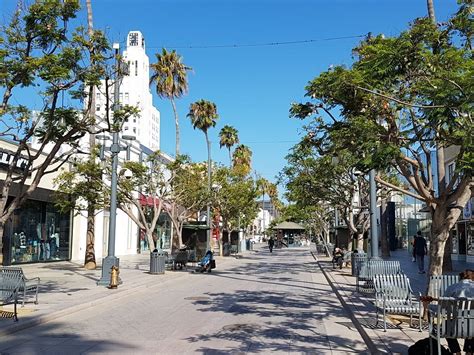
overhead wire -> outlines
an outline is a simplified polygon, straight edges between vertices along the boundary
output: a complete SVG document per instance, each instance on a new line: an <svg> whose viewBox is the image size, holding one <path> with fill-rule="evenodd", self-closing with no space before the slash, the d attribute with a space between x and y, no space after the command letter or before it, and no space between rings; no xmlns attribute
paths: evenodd
<svg viewBox="0 0 474 355"><path fill-rule="evenodd" d="M179 49L202 49L225 48L233 48L256 47L281 46L288 45L309 44L318 42L331 41L341 40L348 39L363 38L368 35L364 34L362 35L355 35L349 36L333 37L314 39L299 40L289 41L269 42L257 43L240 43L230 44L208 45L175 45L151 46L147 45L146 47L150 49L166 48ZM121 42L124 43L125 41Z"/></svg>

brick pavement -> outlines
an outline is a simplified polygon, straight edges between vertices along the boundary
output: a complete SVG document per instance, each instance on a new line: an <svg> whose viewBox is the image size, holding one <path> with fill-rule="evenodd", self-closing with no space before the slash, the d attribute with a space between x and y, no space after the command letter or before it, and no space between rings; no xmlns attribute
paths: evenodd
<svg viewBox="0 0 474 355"><path fill-rule="evenodd" d="M38 306L28 302L24 309L20 308L20 321L16 323L8 319L0 319L0 343L11 334L22 334L21 330L33 327L38 329L58 320L89 315L100 309L106 310L114 304L129 304L130 300L138 294L153 295L157 292L167 300L161 314L169 315L176 312L175 296L177 291L180 300L190 291L186 288L193 279L186 271L167 272L163 275L151 275L147 273L149 266L149 254L121 257L121 277L125 283L113 291L95 284L100 277L100 268L89 272L73 262L61 262L45 264L22 265L27 277L39 276L42 280ZM305 287L295 289L302 290L294 302L301 302L314 296L320 304L320 308L311 308L311 314L318 316L310 323L318 332L310 334L293 334L292 349L308 350L308 336L316 337L319 348L316 353L344 354L349 352L364 353L406 353L406 349L417 340L427 336L426 332L420 333L403 322L400 327L393 323L386 333L374 324L374 310L370 298L365 298L355 293L355 279L350 274L350 269L333 270L328 258L319 255L316 263L312 258L309 249L298 257L304 265L305 279L300 281ZM293 278L288 275L276 275L276 269L288 264L269 264L269 275L260 275L254 265L268 262L262 257L267 250L261 245L254 251L244 253L242 259L217 257L218 268L227 281L244 282L249 264L256 273L249 287L256 306L260 307L259 292L268 292L286 284ZM426 283L426 275L420 275L406 251L397 251L392 253L391 259L399 260L405 273L409 276L415 291L422 291ZM243 352L265 352L264 343L250 342ZM226 317L217 317L218 322L207 329L211 333L216 325L225 330L228 326ZM228 343L218 335L212 338L212 349ZM141 349L156 348L157 341L142 341L142 345L134 344ZM219 277L215 277L205 286L211 289L219 284ZM237 307L232 312L238 317L249 310ZM184 352L195 353L200 349L188 344ZM188 325L190 333L198 331L199 322ZM173 348L165 342L160 341L162 348L172 352ZM457 272L467 264L454 263ZM284 353L287 345L284 341L278 349ZM291 250L279 254L291 258ZM334 297L333 289L337 290L341 300ZM268 336L263 330L261 336L264 340ZM276 334L272 338L278 338L278 331L271 327ZM243 334L253 329L241 329ZM269 316L263 308L260 313ZM201 285L195 285L196 290L201 289ZM221 329L215 334L223 334ZM254 323L260 322L257 316ZM261 287L271 285L270 289ZM105 328L113 325L106 323ZM226 331L238 331L230 328ZM303 323L310 320L303 318ZM86 329L79 330L87 333Z"/></svg>
<svg viewBox="0 0 474 355"><path fill-rule="evenodd" d="M205 354L234 353L303 353L336 354L361 353L366 351L365 345L332 291L323 274L318 268L308 249L281 249L272 254L262 245L259 249L247 253L241 258L217 258L218 268L210 275L198 275L187 272L167 272L163 277L146 274L143 269L147 264L145 257L141 262L132 260L127 268L121 259L124 284L117 290L109 290L95 286L90 276L98 278L100 270L91 275L87 271L62 269L67 263L54 270L44 271L45 282L49 282L47 275L64 278L59 283L63 289L68 288L72 298L77 293L76 304L60 303L61 296L55 306L64 310L60 317L55 316L59 312L51 312L49 322L0 337L0 350L9 354L64 353L143 353L174 354L201 353ZM44 303L52 306L51 296L45 293L40 299L39 307ZM132 274L136 281L134 285L125 277ZM25 269L28 275L33 276L34 269ZM102 297L99 301L90 301L93 296ZM25 314L18 323L26 323ZM8 320L2 320L2 327L7 323L13 324ZM40 315L39 309L30 315Z"/></svg>

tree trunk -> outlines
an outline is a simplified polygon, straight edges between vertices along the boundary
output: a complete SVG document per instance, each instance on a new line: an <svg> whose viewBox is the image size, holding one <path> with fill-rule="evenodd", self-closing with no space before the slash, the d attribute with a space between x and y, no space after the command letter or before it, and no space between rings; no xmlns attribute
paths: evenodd
<svg viewBox="0 0 474 355"><path fill-rule="evenodd" d="M157 245L153 237L153 231L150 229L146 229L145 231L149 247L150 252L151 252L157 248Z"/></svg>
<svg viewBox="0 0 474 355"><path fill-rule="evenodd" d="M88 208L87 222L87 226L86 245L85 257L84 268L88 270L94 270L96 267L96 262L94 245L95 239L95 210L92 204L90 202Z"/></svg>
<svg viewBox="0 0 474 355"><path fill-rule="evenodd" d="M389 257L390 255L389 242L387 236L388 238L387 227L387 206L386 199L382 199L381 202L381 218L380 222L381 228L381 249L382 257Z"/></svg>
<svg viewBox="0 0 474 355"><path fill-rule="evenodd" d="M461 209L455 208L448 210L448 203L446 202L443 204L439 204L436 209L432 210L432 219L431 232L429 256L430 256L429 271L429 275L439 275L443 273L444 256L445 252L446 243L449 237L449 233L458 219L461 213ZM459 197L457 203L464 206L470 196L470 190L467 190L467 192Z"/></svg>
<svg viewBox="0 0 474 355"><path fill-rule="evenodd" d="M4 229L4 223L2 222L0 222L0 265L3 265L4 256L3 253L3 241L4 235L3 237Z"/></svg>
<svg viewBox="0 0 474 355"><path fill-rule="evenodd" d="M172 99L170 99L172 106L174 114L175 120L175 132L176 136L175 149L175 155L177 158L180 154L180 136L179 119L175 103L176 102Z"/></svg>
<svg viewBox="0 0 474 355"><path fill-rule="evenodd" d="M357 241L356 246L358 251L364 251L364 242L363 233L357 233Z"/></svg>
<svg viewBox="0 0 474 355"><path fill-rule="evenodd" d="M211 192L211 143L208 136L207 130L203 133L205 133L205 137L207 145L208 159L207 174L208 172L208 189L209 195ZM207 248L212 251L212 244L213 244L211 239L212 237L212 218L211 207L208 201L207 210L207 216L208 226L209 228L207 232Z"/></svg>
<svg viewBox="0 0 474 355"><path fill-rule="evenodd" d="M436 23L434 8L433 0L427 0L427 5L429 18L434 22L432 23Z"/></svg>
<svg viewBox="0 0 474 355"><path fill-rule="evenodd" d="M443 264L442 268L444 273L452 272L453 271L451 255L452 253L452 235L450 234L445 245L444 253Z"/></svg>
<svg viewBox="0 0 474 355"><path fill-rule="evenodd" d="M86 245L84 267L85 269L92 270L96 268L95 247L95 211L94 204L90 201L88 202L87 217L87 228ZM93 21L91 0L87 0L86 2L88 18L88 33L89 37L93 37ZM90 110L89 110L91 122L95 123L95 101L96 89L93 85L90 97ZM89 149L90 159L95 159L92 154L95 144L95 135L91 132L89 135Z"/></svg>

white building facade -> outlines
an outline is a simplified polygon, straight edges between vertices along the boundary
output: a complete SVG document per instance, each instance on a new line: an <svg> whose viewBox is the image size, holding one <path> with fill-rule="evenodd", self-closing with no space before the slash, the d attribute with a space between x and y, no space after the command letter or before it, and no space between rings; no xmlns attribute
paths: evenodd
<svg viewBox="0 0 474 355"><path fill-rule="evenodd" d="M145 41L141 32L137 31L130 31L127 37L127 46L122 55L124 61L128 66L128 74L124 75L120 85L120 89L119 100L122 105L128 105L137 107L140 111L137 117L133 117L124 123L122 131L123 135L128 135L135 136L138 143L153 151L160 150L160 112L153 106L152 95L149 85L149 59L145 51ZM96 93L96 114L100 117L105 115L106 102L105 91L105 83L103 80L102 87ZM113 104L113 94L114 90L113 85L108 89L110 104Z"/></svg>
<svg viewBox="0 0 474 355"><path fill-rule="evenodd" d="M123 125L120 137L127 136L134 136L137 140L129 142L122 140L123 145L128 143L131 147L129 154L122 151L119 155L119 172L121 163L126 159L134 161L143 161L150 153L160 149L160 113L157 108L153 106L152 95L149 85L149 59L145 51L145 39L140 31L130 31L127 37L126 48L122 54L122 59L128 66L128 72L123 77L120 83L119 93L119 100L122 105L136 106L139 110L137 117L131 117ZM134 222L123 212L117 209L115 245L115 255L132 255L144 251L144 236ZM95 251L97 260L107 256L108 250L109 226L109 211L98 211L95 220ZM73 228L73 242L71 260L84 261L85 254L87 227L87 217L83 214L75 218ZM105 81L102 81L102 85L95 94L95 110L98 117L103 119L99 126L105 125L106 101ZM163 231L158 231L160 236L166 234L166 241L170 240L170 229L169 224L164 223ZM110 108L113 108L114 98L114 84L108 87ZM110 146L110 140L97 141L106 146ZM88 146L88 137L86 137L80 146ZM162 154L164 161L170 161L170 156Z"/></svg>

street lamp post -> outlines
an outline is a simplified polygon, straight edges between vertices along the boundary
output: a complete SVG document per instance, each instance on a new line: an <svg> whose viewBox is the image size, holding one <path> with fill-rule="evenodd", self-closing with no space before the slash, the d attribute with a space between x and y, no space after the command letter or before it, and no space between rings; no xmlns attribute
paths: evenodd
<svg viewBox="0 0 474 355"><path fill-rule="evenodd" d="M102 272L100 280L96 283L99 285L109 285L111 269L114 265L119 269L119 259L115 255L116 216L117 204L117 179L118 157L119 151L124 150L119 141L119 133L117 127L113 126L112 143L110 147L106 150L110 151L112 158L111 185L110 206L109 228L108 245L108 255L102 260ZM116 76L114 86L114 111L119 110L120 106L119 98L120 72L119 68L120 64L119 59L119 44L114 42L113 47L115 49L116 67ZM121 283L120 278L118 283Z"/></svg>
<svg viewBox="0 0 474 355"><path fill-rule="evenodd" d="M370 199L370 219L371 241L371 258L379 258L378 249L379 240L378 242L377 216L377 205L376 203L377 195L375 177L375 170L371 169L369 172Z"/></svg>

